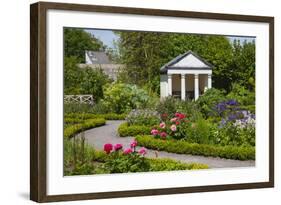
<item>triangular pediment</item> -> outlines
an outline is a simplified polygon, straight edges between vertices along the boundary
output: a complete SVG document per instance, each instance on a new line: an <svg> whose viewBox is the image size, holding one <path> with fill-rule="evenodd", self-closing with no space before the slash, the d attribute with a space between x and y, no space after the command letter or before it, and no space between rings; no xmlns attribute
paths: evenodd
<svg viewBox="0 0 281 205"><path fill-rule="evenodd" d="M178 67L195 68L209 68L209 66L204 62L196 56L191 53L189 53L189 54L180 59L178 62L175 62L168 66L174 67Z"/></svg>
<svg viewBox="0 0 281 205"><path fill-rule="evenodd" d="M160 72L162 73L166 73L168 69L176 69L195 70L211 70L213 66L202 58L200 57L196 54L191 51L190 51L178 56L167 63L160 68Z"/></svg>

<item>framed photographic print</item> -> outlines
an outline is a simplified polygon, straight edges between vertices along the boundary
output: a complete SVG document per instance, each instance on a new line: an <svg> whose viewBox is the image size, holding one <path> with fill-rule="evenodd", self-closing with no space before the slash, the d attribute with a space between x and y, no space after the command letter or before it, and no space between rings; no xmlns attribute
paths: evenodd
<svg viewBox="0 0 281 205"><path fill-rule="evenodd" d="M273 17L132 8L40 2L31 5L30 33L31 97L30 183L31 200L42 202L169 194L274 187L274 21Z"/></svg>

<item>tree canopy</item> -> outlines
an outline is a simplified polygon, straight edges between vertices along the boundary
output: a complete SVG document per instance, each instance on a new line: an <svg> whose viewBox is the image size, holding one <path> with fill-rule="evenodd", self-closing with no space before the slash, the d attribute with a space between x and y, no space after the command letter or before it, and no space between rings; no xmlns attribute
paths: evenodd
<svg viewBox="0 0 281 205"><path fill-rule="evenodd" d="M98 39L94 36L87 32L82 29L72 28L65 28L64 31L64 56L67 57L76 57L79 64L80 63L84 63L85 61L85 51L88 50L95 50L93 51L105 50L105 45Z"/></svg>
<svg viewBox="0 0 281 205"><path fill-rule="evenodd" d="M146 85L153 90L159 92L159 75L160 67L177 56L189 50L191 50L205 59L213 65L213 85L217 88L222 88L228 91L231 89L232 83L237 82L247 86L251 85L249 81L253 84L255 65L255 42L242 43L235 41L232 44L225 36L209 35L186 34L147 32L116 32L119 37L118 45L120 63L127 65L124 70L125 74L122 80L140 85Z"/></svg>

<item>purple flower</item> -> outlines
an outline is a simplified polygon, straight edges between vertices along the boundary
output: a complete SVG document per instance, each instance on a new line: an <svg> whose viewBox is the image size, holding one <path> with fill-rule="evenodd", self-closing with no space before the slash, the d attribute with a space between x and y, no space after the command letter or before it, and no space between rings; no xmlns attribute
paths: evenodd
<svg viewBox="0 0 281 205"><path fill-rule="evenodd" d="M238 105L238 102L236 100L232 99L231 99L225 103L228 105L233 106Z"/></svg>

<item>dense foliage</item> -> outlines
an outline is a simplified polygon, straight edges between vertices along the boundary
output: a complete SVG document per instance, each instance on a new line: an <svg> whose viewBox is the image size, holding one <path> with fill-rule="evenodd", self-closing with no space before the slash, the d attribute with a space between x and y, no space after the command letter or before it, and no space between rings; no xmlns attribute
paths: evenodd
<svg viewBox="0 0 281 205"><path fill-rule="evenodd" d="M103 86L107 83L109 82L108 76L105 75L101 69L94 69L86 67L87 68L80 68L77 64L77 58L73 57L66 57L64 61L64 94L71 94L69 95L78 94L88 94L93 95L95 102L98 102L102 97L103 99Z"/></svg>
<svg viewBox="0 0 281 205"><path fill-rule="evenodd" d="M84 63L85 61L85 51L90 50L98 51L99 50L103 50L106 48L105 47L101 41L94 36L89 33L84 31L83 29L71 28L65 28L64 31L64 56L67 57L76 57L79 64L80 63Z"/></svg>
<svg viewBox="0 0 281 205"><path fill-rule="evenodd" d="M255 147L249 146L245 147L229 146L231 145L225 146L203 144L191 143L183 141L175 140L170 140L156 139L150 135L140 136L135 137L140 146L144 146L147 148L175 153L182 154L187 154L207 156L219 157L223 158L241 160L255 160Z"/></svg>
<svg viewBox="0 0 281 205"><path fill-rule="evenodd" d="M105 87L104 94L104 100L105 104L113 110L113 112L120 114L120 113L124 113L128 112L133 109L145 107L149 103L150 97L147 92L143 89L139 88L135 85L124 84L120 83L114 83Z"/></svg>
<svg viewBox="0 0 281 205"><path fill-rule="evenodd" d="M255 52L255 42L245 42L235 41L232 43L224 36L199 35L191 34L177 34L167 33L145 32L116 32L119 37L118 47L119 53L119 61L126 65L124 72L120 79L124 82L135 83L148 86L152 90L159 92L159 68L177 56L191 50L205 59L213 65L213 85L217 88L225 88L228 92L231 88L231 84L235 82L239 83L250 89L254 88Z"/></svg>

